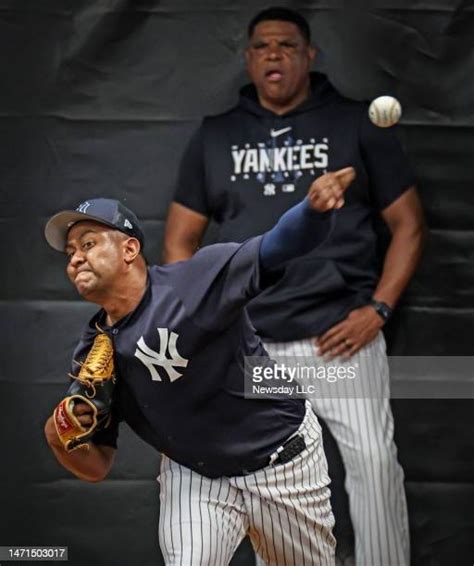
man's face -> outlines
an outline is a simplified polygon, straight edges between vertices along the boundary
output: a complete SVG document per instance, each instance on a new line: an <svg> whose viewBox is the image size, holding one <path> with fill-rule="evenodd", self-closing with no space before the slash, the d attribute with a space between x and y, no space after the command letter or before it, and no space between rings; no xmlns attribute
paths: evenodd
<svg viewBox="0 0 474 566"><path fill-rule="evenodd" d="M65 250L68 257L67 272L68 277L81 295L88 300L96 302L107 296L119 280L125 265L124 258L124 242L126 237L114 229L93 221L84 221L76 224L69 230Z"/></svg>
<svg viewBox="0 0 474 566"><path fill-rule="evenodd" d="M270 20L259 23L255 28L246 51L247 70L257 90L260 102L265 107L279 114L289 111L307 98L310 88L310 67L315 55L315 50L307 43L296 25L290 22Z"/></svg>

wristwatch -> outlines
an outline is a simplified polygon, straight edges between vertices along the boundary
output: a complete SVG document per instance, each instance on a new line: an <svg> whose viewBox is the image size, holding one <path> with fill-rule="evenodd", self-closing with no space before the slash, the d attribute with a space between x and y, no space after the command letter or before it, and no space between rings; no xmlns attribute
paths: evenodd
<svg viewBox="0 0 474 566"><path fill-rule="evenodd" d="M383 322L387 322L391 316L393 312L393 309L386 304L386 303L378 301L372 298L370 304L375 310L380 317L385 321Z"/></svg>

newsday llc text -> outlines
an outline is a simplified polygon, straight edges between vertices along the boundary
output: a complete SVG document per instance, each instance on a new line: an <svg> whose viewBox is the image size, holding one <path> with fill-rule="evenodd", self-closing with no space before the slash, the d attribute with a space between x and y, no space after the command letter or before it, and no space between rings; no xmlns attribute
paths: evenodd
<svg viewBox="0 0 474 566"><path fill-rule="evenodd" d="M284 398L288 397L351 398L367 399L380 398L431 399L474 398L474 376L472 370L474 357L420 356L390 356L382 362L371 355L358 355L357 359L336 358L328 360L318 356L311 357L293 356L275 356L271 359L264 357L246 357L244 377L245 381L245 397L250 398ZM379 376L386 371L390 377L390 387L381 388L381 379L375 379L370 376Z"/></svg>

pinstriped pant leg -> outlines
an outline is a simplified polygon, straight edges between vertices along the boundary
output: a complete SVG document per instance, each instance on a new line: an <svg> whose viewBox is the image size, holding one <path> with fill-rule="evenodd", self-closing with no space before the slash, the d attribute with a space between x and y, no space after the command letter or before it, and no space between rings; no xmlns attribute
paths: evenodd
<svg viewBox="0 0 474 566"><path fill-rule="evenodd" d="M311 400L317 414L324 418L339 447L346 470L346 487L349 497L350 509L355 535L357 566L404 566L409 564L409 535L403 471L397 460L397 451L393 440L394 424L389 401L389 375L383 335L379 334L376 339L351 358L350 363L358 365L360 381L356 396L364 398L316 398ZM269 349L286 349L288 355L314 357L314 346L311 339L287 344L271 345ZM318 358L318 365L326 363ZM327 365L334 365L335 361L329 361Z"/></svg>
<svg viewBox="0 0 474 566"><path fill-rule="evenodd" d="M317 418L309 407L301 430L308 448L286 464L268 467L247 476L229 479L242 491L249 519L249 536L256 551L269 566L333 566L334 562L335 539L332 534L334 522L330 501L329 481L326 459L322 448L321 431Z"/></svg>
<svg viewBox="0 0 474 566"><path fill-rule="evenodd" d="M162 455L160 475L160 503L159 536L160 546L167 566L224 566L229 563L236 549L246 534L248 523L241 493L231 485L226 478L210 479L198 474Z"/></svg>

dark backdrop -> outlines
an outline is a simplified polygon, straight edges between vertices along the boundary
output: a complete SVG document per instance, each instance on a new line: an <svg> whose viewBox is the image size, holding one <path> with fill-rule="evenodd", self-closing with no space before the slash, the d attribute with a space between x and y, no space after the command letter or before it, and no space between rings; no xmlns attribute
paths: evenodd
<svg viewBox="0 0 474 566"><path fill-rule="evenodd" d="M109 480L95 486L77 481L56 464L43 439L42 425L64 391L68 362L79 331L95 307L79 301L65 280L63 259L46 246L41 232L48 216L85 198L102 195L122 199L144 219L149 259L159 262L165 214L172 195L177 166L183 147L202 115L221 111L235 101L237 89L245 80L242 55L247 20L269 2L165 0L0 0L0 243L2 274L0 279L1 333L0 390L0 545L69 545L71 566L123 566L137 563L147 566L162 564L156 538L158 507L157 475L159 456L124 429L117 464ZM474 328L473 197L474 149L474 8L471 2L448 0L397 0L362 3L329 1L285 2L307 15L320 50L317 67L326 72L343 94L362 100L390 92L401 100L405 111L398 132L414 164L430 230L430 240L422 265L388 331L391 351L398 354L471 355ZM474 498L472 444L472 400L398 400L394 402L400 458L406 472L411 525L413 563L417 566L471 565L474 557L472 542ZM243 546L234 564L251 564L249 550Z"/></svg>

